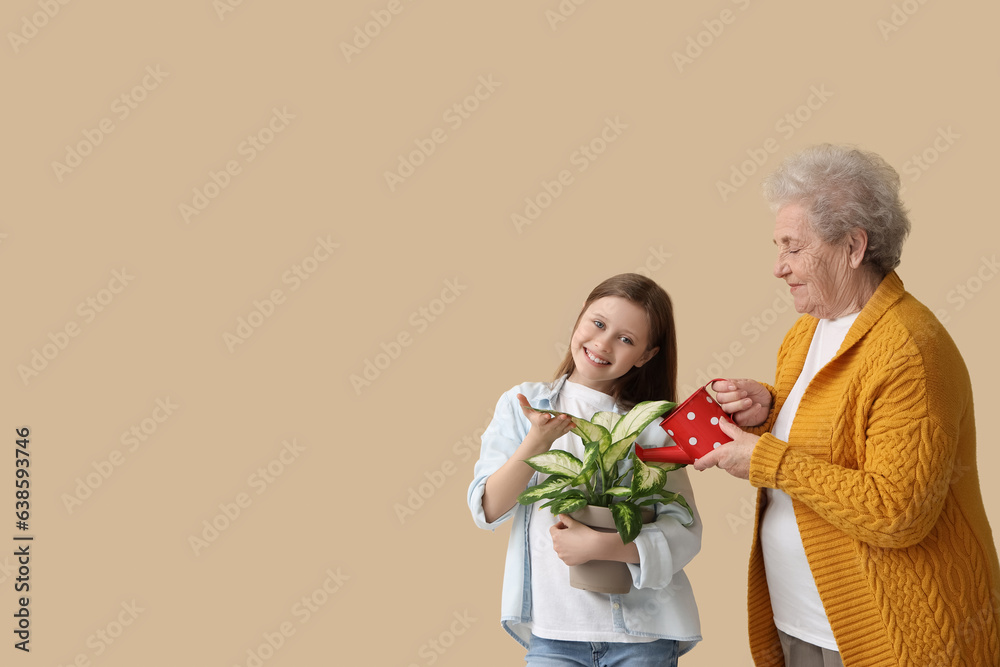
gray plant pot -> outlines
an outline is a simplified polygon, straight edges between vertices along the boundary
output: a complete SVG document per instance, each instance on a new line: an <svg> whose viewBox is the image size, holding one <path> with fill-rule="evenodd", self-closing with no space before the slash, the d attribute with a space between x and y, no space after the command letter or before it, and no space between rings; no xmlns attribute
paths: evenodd
<svg viewBox="0 0 1000 667"><path fill-rule="evenodd" d="M632 577L627 565L619 561L592 560L579 565L570 566L570 585L575 588L589 591L615 595L628 593L632 587ZM613 517L609 508L589 505L569 515L574 519L600 532L617 533ZM656 514L648 508L642 508L643 523L650 523Z"/></svg>

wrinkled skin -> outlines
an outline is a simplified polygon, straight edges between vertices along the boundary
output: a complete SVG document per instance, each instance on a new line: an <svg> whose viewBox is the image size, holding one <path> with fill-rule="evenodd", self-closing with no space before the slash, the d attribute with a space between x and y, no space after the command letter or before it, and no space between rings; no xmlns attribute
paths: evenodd
<svg viewBox="0 0 1000 667"><path fill-rule="evenodd" d="M867 244L867 234L858 227L839 244L828 244L820 239L807 219L805 209L797 204L789 204L778 210L774 232L774 242L779 251L773 270L775 277L784 280L790 287L796 311L822 319L832 319L860 311L874 292L878 282L861 264Z"/></svg>
<svg viewBox="0 0 1000 667"><path fill-rule="evenodd" d="M842 242L835 244L826 243L817 235L808 219L805 208L798 204L786 204L777 213L773 238L778 254L772 274L789 285L797 312L823 319L832 319L860 312L877 288L879 280L862 262L867 245L867 233L860 228L853 230ZM736 424L746 427L759 425L765 421L771 406L771 397L760 383L747 379L716 381L713 386L723 410L732 415ZM721 428L731 440L693 463L697 471L719 466L735 477L748 479L752 454L759 437L723 421Z"/></svg>

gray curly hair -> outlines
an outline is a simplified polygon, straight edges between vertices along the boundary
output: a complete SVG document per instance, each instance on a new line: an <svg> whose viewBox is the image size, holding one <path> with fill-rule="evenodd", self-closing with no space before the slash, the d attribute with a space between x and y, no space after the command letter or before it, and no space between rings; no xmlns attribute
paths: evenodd
<svg viewBox="0 0 1000 667"><path fill-rule="evenodd" d="M823 144L807 148L787 158L763 182L763 194L774 213L787 204L798 204L804 207L809 221L823 242L834 244L841 242L852 229L861 228L867 233L867 246L863 262L882 278L899 265L903 243L911 230L907 212L899 197L900 179L898 173L879 155L850 146Z"/></svg>

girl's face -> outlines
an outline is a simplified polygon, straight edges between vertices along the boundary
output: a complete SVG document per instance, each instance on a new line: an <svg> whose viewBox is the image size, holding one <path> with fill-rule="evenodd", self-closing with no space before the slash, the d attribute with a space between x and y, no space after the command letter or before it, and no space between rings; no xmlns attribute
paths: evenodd
<svg viewBox="0 0 1000 667"><path fill-rule="evenodd" d="M604 393L611 393L614 383L633 367L641 367L657 353L658 348L648 349L650 333L647 315L641 307L622 297L610 296L595 300L583 313L572 335L570 349L576 367L569 380Z"/></svg>

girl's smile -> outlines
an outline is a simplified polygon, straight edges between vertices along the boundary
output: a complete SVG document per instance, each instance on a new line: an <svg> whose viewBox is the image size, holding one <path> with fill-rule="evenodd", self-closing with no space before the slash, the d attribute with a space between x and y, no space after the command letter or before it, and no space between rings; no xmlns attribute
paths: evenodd
<svg viewBox="0 0 1000 667"><path fill-rule="evenodd" d="M598 365L609 365L611 362L603 359L595 355L585 348L584 349L589 360Z"/></svg>

